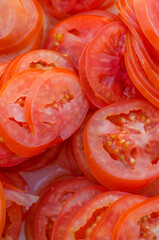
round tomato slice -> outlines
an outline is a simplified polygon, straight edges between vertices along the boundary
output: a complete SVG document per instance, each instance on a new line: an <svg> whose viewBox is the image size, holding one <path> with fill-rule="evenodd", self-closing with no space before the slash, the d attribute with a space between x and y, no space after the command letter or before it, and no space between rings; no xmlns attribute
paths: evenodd
<svg viewBox="0 0 159 240"><path fill-rule="evenodd" d="M85 46L100 29L105 25L110 22L114 21L115 20L111 17L97 16L92 16L77 15L79 16L74 16L66 19L55 25L51 30L49 34L45 44L45 48L55 50L64 54L70 58L73 62L73 63L77 69L78 67L79 59Z"/></svg>
<svg viewBox="0 0 159 240"><path fill-rule="evenodd" d="M2 76L5 70L5 69L9 62L2 62L4 63L0 63L0 84L1 82Z"/></svg>
<svg viewBox="0 0 159 240"><path fill-rule="evenodd" d="M159 50L159 28L158 21L159 9L158 0L134 0L134 6L136 15L140 25L143 31L147 38L156 49Z"/></svg>
<svg viewBox="0 0 159 240"><path fill-rule="evenodd" d="M61 1L57 0L51 0L52 5L57 12L61 13L65 13L70 11L75 5L77 0L59 0Z"/></svg>
<svg viewBox="0 0 159 240"><path fill-rule="evenodd" d="M31 86L25 102L25 117L29 125L31 130L38 136L40 132L41 140L39 136L38 141L47 143L52 142L52 144L56 143L56 139L59 137L60 141L64 140L73 134L78 128L85 117L89 107L89 104L84 92L80 85L78 77L72 72L68 70L62 69L57 69L53 70L49 70L37 78ZM69 113L71 108L71 114Z"/></svg>
<svg viewBox="0 0 159 240"><path fill-rule="evenodd" d="M87 78L86 71L86 52L89 45L88 43L83 51L79 60L79 67L78 65L79 71L80 81L85 92L88 98L93 105L99 108L103 107L107 105L103 100L98 97L90 85Z"/></svg>
<svg viewBox="0 0 159 240"><path fill-rule="evenodd" d="M141 65L142 65L143 69L148 77L149 79L157 90L159 90L159 67L158 54L152 51L145 43L143 39L138 36L138 38L137 39L133 37L132 36L132 40L135 52L136 52L136 56L137 55Z"/></svg>
<svg viewBox="0 0 159 240"><path fill-rule="evenodd" d="M87 78L89 83L95 94L105 102L109 104L111 103L120 101L124 99L141 98L140 94L136 88L131 81L126 71L125 67L124 56L126 48L126 34L127 30L125 26L120 22L113 22L108 24L103 28L99 31L89 44L86 53L86 63L85 65Z"/></svg>
<svg viewBox="0 0 159 240"><path fill-rule="evenodd" d="M3 50L12 45L17 41L22 34L24 34L24 30L27 25L27 19L25 9L21 1L17 0L5 1L3 0L1 1L0 10L1 19L0 26L1 31L0 34L0 51ZM4 15L4 10L4 9L8 10L7 11L6 10Z"/></svg>
<svg viewBox="0 0 159 240"><path fill-rule="evenodd" d="M10 239L15 240L19 239L20 231L21 231L22 219L22 207L18 205L15 203L11 203L11 205L7 207L6 212L6 220L5 225L2 236L2 239Z"/></svg>
<svg viewBox="0 0 159 240"><path fill-rule="evenodd" d="M0 181L0 236L1 238L4 229L6 217L6 202L4 193L2 184L1 183Z"/></svg>
<svg viewBox="0 0 159 240"><path fill-rule="evenodd" d="M125 56L126 67L129 75L134 84L143 95L146 98L153 104L157 107L159 108L159 93L157 89L154 86L144 71L137 55L136 54L130 34L127 34L127 48Z"/></svg>
<svg viewBox="0 0 159 240"><path fill-rule="evenodd" d="M61 181L54 184L41 200L38 206L35 217L34 228L34 234L35 240L39 240L39 239L43 240L47 238L51 239L52 230L58 215L62 207L66 200L79 190L85 187L93 185L93 183L89 182L87 179L83 178L72 178L68 179L62 180Z"/></svg>
<svg viewBox="0 0 159 240"><path fill-rule="evenodd" d="M154 179L158 178L159 170L159 164L158 159L159 153L158 149L159 143L158 139L159 125L159 110L153 106L149 102L142 100L130 100L123 102L117 103L98 110L91 118L86 126L84 133L84 148L88 164L90 169L95 176L97 180L110 189L118 189L130 191L141 188L151 183Z"/></svg>
<svg viewBox="0 0 159 240"><path fill-rule="evenodd" d="M82 207L90 201L91 199L100 194L107 191L107 189L101 186L90 186L80 190L71 196L65 203L60 212L53 228L52 237L51 239L54 240L61 240L63 237L63 235L69 223Z"/></svg>
<svg viewBox="0 0 159 240"><path fill-rule="evenodd" d="M77 164L78 165L82 172L89 180L93 182L97 182L97 181L91 172L88 166L84 152L83 139L83 135L84 129L86 125L86 124L91 116L92 116L93 112L94 111L92 111L88 113L85 119L79 128L73 135L73 150L74 156L76 160Z"/></svg>
<svg viewBox="0 0 159 240"><path fill-rule="evenodd" d="M128 209L135 205L136 204L141 202L148 198L145 198L147 197L136 195L132 195L128 196L125 196L114 202L107 210L97 225L92 236L91 240L112 240L113 231L115 226L115 225L122 214L123 213Z"/></svg>
<svg viewBox="0 0 159 240"><path fill-rule="evenodd" d="M105 212L110 206L110 205L118 199L128 194L123 192L117 192L119 191L114 192L108 191L110 192L102 193L95 197L91 200L79 210L80 211L76 214L68 225L63 236L62 240L68 239L67 240L85 239L90 240L95 227L98 223Z"/></svg>
<svg viewBox="0 0 159 240"><path fill-rule="evenodd" d="M10 46L6 46L6 48L0 52L2 54L14 52L22 49L25 47L34 40L35 36L37 36L42 29L43 20L43 16L41 8L36 0L21 0L23 8L24 6L25 11L24 16L27 16L27 21L26 26L24 25L20 25L20 31L21 35L18 39L18 40L13 42L13 39L12 41L12 45ZM21 20L20 19L17 23L19 26L19 21L21 24ZM20 13L17 13L17 17L18 15ZM42 42L42 38L41 36L41 40ZM21 30L24 29L24 31ZM17 10L18 12L18 7Z"/></svg>
<svg viewBox="0 0 159 240"><path fill-rule="evenodd" d="M129 240L150 239L158 239L159 215L159 198L158 196L153 198L145 200L142 202L135 205L123 213L119 219L116 225L114 230L112 239L114 240L121 239Z"/></svg>
<svg viewBox="0 0 159 240"><path fill-rule="evenodd" d="M24 115L24 106L25 100L28 90L30 86L37 76L38 76L44 71L39 69L33 70L35 69L31 69L20 73L11 79L4 87L1 91L0 97L1 101L1 120L0 127L2 135L4 141L11 150L20 154L27 156L34 155L29 152L31 152L38 153L37 149L44 150L44 148L38 144L39 141L34 134L32 134L26 122ZM28 151L25 150L28 149ZM28 145L27 143L28 140Z"/></svg>

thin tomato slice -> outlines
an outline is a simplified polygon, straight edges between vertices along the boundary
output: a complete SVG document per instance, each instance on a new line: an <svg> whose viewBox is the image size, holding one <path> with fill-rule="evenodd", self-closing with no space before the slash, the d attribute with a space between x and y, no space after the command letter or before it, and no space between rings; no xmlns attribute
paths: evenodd
<svg viewBox="0 0 159 240"><path fill-rule="evenodd" d="M73 62L73 63L77 69L78 65L79 59L83 50L85 46L100 29L105 25L110 22L114 21L115 20L111 17L97 16L90 16L92 15L86 16L80 15L78 16L74 16L66 19L55 25L51 30L49 34L45 44L45 48L55 50L64 54L68 56Z"/></svg>
<svg viewBox="0 0 159 240"><path fill-rule="evenodd" d="M90 201L91 199L100 194L107 191L107 189L101 186L91 186L82 189L78 191L69 198L65 203L60 212L53 228L52 236L51 239L54 240L61 240L63 237L63 235L69 223L82 207Z"/></svg>
<svg viewBox="0 0 159 240"><path fill-rule="evenodd" d="M146 198L147 197L136 195L131 195L129 196L125 196L116 201L110 206L101 219L97 225L92 236L91 240L112 240L113 231L115 226L115 225L122 214L123 213L128 209L136 204L141 202L145 200Z"/></svg>
<svg viewBox="0 0 159 240"><path fill-rule="evenodd" d="M75 6L76 2L76 0L61 0L63 1L59 0L61 1L57 0L51 0L52 5L56 11L60 13L64 13L68 12Z"/></svg>
<svg viewBox="0 0 159 240"><path fill-rule="evenodd" d="M158 21L159 9L159 5L158 0L134 0L134 6L136 15L140 25L143 31L147 38L156 49L159 50L159 30Z"/></svg>
<svg viewBox="0 0 159 240"><path fill-rule="evenodd" d="M115 191L117 192L115 192L110 191L105 193L100 194L89 201L86 205L82 207L78 213L76 214L68 225L63 236L62 240L66 240L64 239L71 240L82 239L86 239L90 240L95 227L98 223L100 219L105 212L110 206L110 205L118 199L128 194L127 193Z"/></svg>
<svg viewBox="0 0 159 240"><path fill-rule="evenodd" d="M29 150L28 152L26 151L27 147L27 138L30 143L29 144L29 149L32 150L32 148L43 148L42 146L40 147L39 145L33 146L35 142L34 143L33 139L36 139L29 129L24 116L24 104L26 95L31 84L37 76L38 76L44 71L39 69L33 70L35 69L31 69L20 73L11 79L5 86L1 91L1 97L0 95L1 103L1 125L0 129L1 128L3 139L10 149L13 149L14 152L20 152L25 155L30 155Z"/></svg>
<svg viewBox="0 0 159 240"><path fill-rule="evenodd" d="M83 51L79 60L79 67L78 65L79 71L80 81L85 92L88 98L93 105L99 108L103 107L107 105L103 100L98 97L90 85L87 78L86 71L86 52L89 45L88 43Z"/></svg>
<svg viewBox="0 0 159 240"><path fill-rule="evenodd" d="M93 185L93 184L86 179L84 178L72 178L68 179L62 180L54 184L41 200L38 206L35 217L34 228L34 234L35 240L39 240L39 239L43 240L47 238L51 239L52 230L58 215L62 207L66 200L79 190L85 187Z"/></svg>
<svg viewBox="0 0 159 240"><path fill-rule="evenodd" d="M97 181L90 170L88 166L84 152L83 139L83 134L85 126L89 119L92 115L94 112L92 111L88 113L85 119L79 128L73 135L73 150L74 156L76 160L77 164L83 173L89 180L93 182L97 182Z"/></svg>
<svg viewBox="0 0 159 240"><path fill-rule="evenodd" d="M74 8L70 11L74 13L81 12L89 10L96 8L104 2L104 0L98 0L100 1L94 0L76 0L76 6L75 4Z"/></svg>
<svg viewBox="0 0 159 240"><path fill-rule="evenodd" d="M136 53L134 49L134 48L131 37L128 33L127 35L127 48L125 56L126 67L129 75L130 77L137 89L141 92L143 96L149 100L152 104L159 108L159 93L154 86L144 71Z"/></svg>
<svg viewBox="0 0 159 240"><path fill-rule="evenodd" d="M97 180L106 186L110 189L118 189L130 191L141 188L151 183L153 180L158 178L159 170L159 164L158 159L159 153L158 149L159 143L158 139L159 123L158 121L159 117L159 110L148 102L143 100L130 100L110 105L97 111L91 118L86 126L84 133L84 148L88 164L90 169L95 176Z"/></svg>
<svg viewBox="0 0 159 240"><path fill-rule="evenodd" d="M77 129L85 117L88 110L89 104L87 99L80 85L78 77L72 72L68 70L58 68L56 69L47 71L35 80L31 86L25 102L25 116L31 130L38 134L40 133L42 138L38 140L47 143L52 142L52 144L56 143L56 139L64 140L73 134ZM69 113L71 108L71 114ZM43 94L45 91L45 95ZM43 135L47 132L47 134Z"/></svg>
<svg viewBox="0 0 159 240"><path fill-rule="evenodd" d="M158 196L153 198L145 200L142 202L135 205L123 213L119 219L116 225L114 230L112 239L114 240L121 239L129 240L150 239L158 239L159 215L159 198Z"/></svg>
<svg viewBox="0 0 159 240"><path fill-rule="evenodd" d="M141 95L131 81L128 75L125 67L124 56L126 48L126 34L127 30L125 26L120 22L113 22L108 24L99 31L89 44L86 53L86 66L85 64L87 78L90 85L98 98L102 99L106 103L110 104L111 103L120 101L124 99L141 98Z"/></svg>

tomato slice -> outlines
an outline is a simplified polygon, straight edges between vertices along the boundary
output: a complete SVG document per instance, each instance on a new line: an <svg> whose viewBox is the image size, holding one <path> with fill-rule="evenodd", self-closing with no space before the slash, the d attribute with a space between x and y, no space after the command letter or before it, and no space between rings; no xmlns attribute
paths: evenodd
<svg viewBox="0 0 159 240"><path fill-rule="evenodd" d="M158 196L153 198L145 200L142 202L135 205L125 212L122 215L118 221L116 225L114 230L112 240L118 239L132 240L145 239L157 239L158 237L158 229L159 209L159 198Z"/></svg>
<svg viewBox="0 0 159 240"><path fill-rule="evenodd" d="M25 119L24 114L24 104L26 95L31 84L37 76L38 76L44 71L39 69L33 70L35 69L30 69L19 74L12 78L5 86L2 90L0 98L1 98L1 123L1 127L2 136L5 142L9 148L16 152L16 151L28 156L29 155L33 155L26 151L27 147L27 138L29 142L28 148L32 152L38 152L33 147L42 149L43 147L39 145L34 145L37 141L35 136L30 131Z"/></svg>
<svg viewBox="0 0 159 240"><path fill-rule="evenodd" d="M40 240L47 239L45 238L51 239L51 235L54 224L61 209L66 200L79 190L85 187L93 185L93 184L86 179L84 178L72 178L68 179L62 180L61 181L54 184L41 200L38 206L35 217L34 228L34 236L35 240L37 240L42 239Z"/></svg>
<svg viewBox="0 0 159 240"><path fill-rule="evenodd" d="M141 98L140 94L131 81L126 71L124 61L124 56L126 48L126 33L127 31L124 25L120 22L113 22L108 24L100 30L89 44L86 54L86 73L88 81L91 87L99 98L100 98L105 102L110 104L111 103L120 101L124 99Z"/></svg>
<svg viewBox="0 0 159 240"><path fill-rule="evenodd" d="M147 38L156 49L159 50L159 32L158 19L159 11L158 0L134 0L134 6L136 15L140 25L143 31Z"/></svg>
<svg viewBox="0 0 159 240"><path fill-rule="evenodd" d="M5 70L5 69L9 62L2 62L4 63L0 63L0 81L1 83L2 76Z"/></svg>
<svg viewBox="0 0 159 240"><path fill-rule="evenodd" d="M132 195L128 196L125 196L121 198L116 201L108 208L103 216L97 225L92 236L91 240L112 240L113 231L115 226L115 225L120 217L126 210L130 208L136 204L141 202L148 198L145 198L147 197L136 195Z"/></svg>
<svg viewBox="0 0 159 240"><path fill-rule="evenodd" d="M63 237L63 235L69 223L82 207L86 204L93 198L98 195L106 191L107 191L107 189L101 186L91 186L84 188L73 194L65 203L62 208L60 212L53 228L52 237L51 239L54 240L61 240Z"/></svg>
<svg viewBox="0 0 159 240"><path fill-rule="evenodd" d="M83 135L84 129L86 125L87 122L94 112L95 111L90 111L87 115L85 119L79 128L73 135L73 150L74 156L76 160L77 164L83 173L87 178L88 179L93 182L97 182L97 181L91 172L88 166L84 152L83 139Z"/></svg>
<svg viewBox="0 0 159 240"><path fill-rule="evenodd" d="M7 207L6 212L6 221L2 236L2 238L6 239L9 238L13 240L17 240L19 237L21 229L22 221L22 207L16 204L17 203L12 203L11 206Z"/></svg>
<svg viewBox="0 0 159 240"><path fill-rule="evenodd" d="M88 46L87 44L85 48L83 51L79 60L79 71L80 81L85 92L88 98L93 105L99 108L103 107L107 105L103 100L98 97L90 85L87 78L86 71L86 53Z"/></svg>
<svg viewBox="0 0 159 240"><path fill-rule="evenodd" d="M158 178L159 169L158 154L158 137L159 121L158 123L159 112L157 108L156 108L146 101L142 100L131 100L123 102L117 103L98 110L91 118L86 126L84 133L84 148L88 164L90 169L95 176L97 180L110 189L118 189L130 191L141 188L151 183L154 179Z"/></svg>
<svg viewBox="0 0 159 240"><path fill-rule="evenodd" d="M144 42L142 38L137 38L137 41L133 36L132 38L134 49L144 70L149 79L158 91L159 89L159 67L158 58L158 54L154 52L149 48L148 47Z"/></svg>
<svg viewBox="0 0 159 240"><path fill-rule="evenodd" d="M95 227L98 223L100 219L105 212L110 206L115 201L123 196L127 195L127 193L121 192L117 192L119 191L113 192L110 191L105 193L100 194L92 199L86 205L82 207L79 211L73 218L66 229L62 239L72 240L79 239L90 239Z"/></svg>
<svg viewBox="0 0 159 240"><path fill-rule="evenodd" d="M105 10L110 7L114 4L115 0L106 0L104 1L103 2L100 6L97 7L100 9Z"/></svg>
<svg viewBox="0 0 159 240"><path fill-rule="evenodd" d="M88 110L89 104L87 99L79 83L78 77L72 72L68 70L62 69L57 69L53 70L49 70L37 78L31 86L25 102L25 117L29 125L31 130L35 132L35 134L41 134L41 140L38 136L38 141L41 141L46 144L50 142L54 143L58 137L61 141L67 138L78 128L85 117ZM72 112L70 116L70 108ZM45 95L42 94L45 92ZM47 132L47 134L43 135Z"/></svg>
<svg viewBox="0 0 159 240"><path fill-rule="evenodd" d="M27 25L27 19L25 9L21 1L17 0L6 1L2 0L1 2L0 9L1 20L0 27L1 31L0 36L0 51L5 49L10 46L14 44L19 38L21 36L24 34L24 30ZM6 10L4 15L4 9L7 9L7 12Z"/></svg>
<svg viewBox="0 0 159 240"><path fill-rule="evenodd" d="M55 25L51 30L49 34L45 44L45 48L55 50L64 54L70 58L73 62L73 63L77 69L78 65L79 59L83 50L85 46L92 38L102 27L108 23L113 21L112 17L96 16L86 16L80 15L78 16L74 16L66 19ZM91 27L94 26L93 28Z"/></svg>
<svg viewBox="0 0 159 240"><path fill-rule="evenodd" d="M0 181L0 236L1 238L4 229L6 217L6 204L5 197L2 184L1 183Z"/></svg>
<svg viewBox="0 0 159 240"><path fill-rule="evenodd" d="M146 74L143 69L137 56L133 46L132 40L130 35L128 33L127 38L127 50L125 56L126 67L129 75L131 79L140 92L142 93L145 98L146 98L153 104L157 107L159 107L159 93L151 82Z"/></svg>

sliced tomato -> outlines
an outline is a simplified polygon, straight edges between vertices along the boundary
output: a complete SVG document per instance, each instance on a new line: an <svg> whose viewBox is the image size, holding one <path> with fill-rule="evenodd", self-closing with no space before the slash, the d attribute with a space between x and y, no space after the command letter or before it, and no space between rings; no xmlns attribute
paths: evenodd
<svg viewBox="0 0 159 240"><path fill-rule="evenodd" d="M55 25L51 30L49 34L45 44L45 48L55 50L64 54L70 58L73 62L76 68L78 68L78 65L79 59L85 46L98 31L105 25L110 22L114 21L115 20L111 18L113 17L95 16L85 16L81 15L77 16L74 16L66 19ZM93 28L91 27L94 26Z"/></svg>
<svg viewBox="0 0 159 240"><path fill-rule="evenodd" d="M159 111L148 102L143 100L132 100L111 105L97 111L91 118L86 126L84 133L84 148L88 164L90 169L95 176L97 180L110 189L120 189L129 191L141 188L151 183L153 180L158 178L159 170L158 153L158 138L159 124L158 120L159 116Z"/></svg>
<svg viewBox="0 0 159 240"><path fill-rule="evenodd" d="M159 107L159 93L157 89L154 86L144 71L138 57L135 52L131 36L130 34L127 34L127 48L125 56L126 67L129 75L134 84L143 95L146 98L153 104L157 107Z"/></svg>
<svg viewBox="0 0 159 240"><path fill-rule="evenodd" d="M28 138L30 143L30 147L28 147L35 152L33 139L36 139L35 135L31 134L31 131L30 131L25 119L24 114L24 104L26 95L31 84L37 76L39 76L43 71L44 70L36 69L38 70L31 69L18 74L9 81L2 90L1 93L1 104L2 102L1 109L1 118L2 116L1 127L2 135L6 144L10 147L9 148L16 152L16 151L28 156L30 153L26 151L27 147L26 140ZM42 146L40 147L35 146L35 148L43 148ZM15 85L16 87L16 92L15 89ZM27 81L24 80L27 79Z"/></svg>
<svg viewBox="0 0 159 240"><path fill-rule="evenodd" d="M158 196L153 198L145 200L142 202L135 205L123 213L119 219L116 225L114 230L112 239L114 240L119 239L131 240L146 239L156 239L158 238L158 234L159 204L159 198Z"/></svg>
<svg viewBox="0 0 159 240"><path fill-rule="evenodd" d="M35 240L40 239L42 240L47 238L51 239L51 235L54 224L61 209L66 200L70 197L77 191L85 187L92 185L93 184L84 178L71 178L66 180L55 183L50 189L44 196L41 200L38 206L35 217L34 228L34 234Z"/></svg>
<svg viewBox="0 0 159 240"><path fill-rule="evenodd" d="M21 229L22 221L22 207L16 204L17 203L12 203L8 208L7 206L6 213L6 219L5 226L3 231L2 238L7 239L17 240L19 237Z"/></svg>
<svg viewBox="0 0 159 240"><path fill-rule="evenodd" d="M107 189L101 186L91 186L82 189L78 191L69 198L65 203L62 208L54 225L51 239L54 240L61 240L63 237L63 235L69 223L82 207L86 204L93 198L98 195L106 191L107 191Z"/></svg>
<svg viewBox="0 0 159 240"><path fill-rule="evenodd" d="M103 107L107 105L102 99L98 97L90 85L87 78L86 71L86 54L88 46L87 44L85 48L83 51L79 60L79 67L78 65L79 71L80 81L85 92L92 105L97 107L99 108Z"/></svg>
<svg viewBox="0 0 159 240"><path fill-rule="evenodd" d="M2 62L4 63L0 63L0 82L1 84L1 80L6 67L7 66L9 62Z"/></svg>
<svg viewBox="0 0 159 240"><path fill-rule="evenodd" d="M138 194L149 197L154 197L159 195L159 179L156 180L152 182L152 183L145 187L134 192L136 193L134 194Z"/></svg>
<svg viewBox="0 0 159 240"><path fill-rule="evenodd" d="M134 6L136 15L140 25L143 31L147 38L156 49L159 50L159 32L158 19L159 11L158 0L134 0Z"/></svg>
<svg viewBox="0 0 159 240"><path fill-rule="evenodd" d="M159 70L158 55L157 53L152 51L152 49L151 49L145 44L144 39L143 39L138 36L138 38L137 39L133 37L132 38L134 49L143 68L145 72L149 79L157 90L159 90Z"/></svg>
<svg viewBox="0 0 159 240"><path fill-rule="evenodd" d="M5 223L6 217L6 202L4 193L2 184L1 183L0 181L0 237L1 237L4 230Z"/></svg>
<svg viewBox="0 0 159 240"><path fill-rule="evenodd" d="M92 115L94 112L95 111L90 111L87 115L85 119L79 128L73 135L73 150L74 156L76 160L77 164L81 170L82 172L90 181L97 182L97 181L90 170L88 166L84 152L83 139L83 134L85 126L89 119Z"/></svg>
<svg viewBox="0 0 159 240"><path fill-rule="evenodd" d="M65 148L66 160L68 168L73 176L78 176L82 175L82 173L80 169L77 164L76 159L74 155L73 148L73 140L71 136L65 143Z"/></svg>
<svg viewBox="0 0 159 240"><path fill-rule="evenodd" d="M79 83L78 77L70 71L62 69L56 69L54 70L50 70L46 72L36 79L30 88L25 103L25 117L28 123L30 128L38 137L38 144L48 144L53 145L69 137L78 128L85 117L88 110L89 104L87 99ZM70 108L72 112L70 115ZM45 95L43 94L45 91Z"/></svg>
<svg viewBox="0 0 159 240"><path fill-rule="evenodd" d="M102 193L95 197L91 200L79 210L80 211L76 214L68 225L66 229L62 239L72 240L81 239L90 239L95 227L98 223L100 219L105 212L110 206L115 201L123 196L127 195L127 193L121 192L114 192L108 191L110 192Z"/></svg>
<svg viewBox="0 0 159 240"><path fill-rule="evenodd" d="M108 208L103 216L97 225L92 235L92 236L91 240L112 240L112 239L113 232L115 225L120 217L126 210L130 208L136 204L141 202L148 198L138 195L131 195L129 196L125 196L121 198L116 201Z"/></svg>
<svg viewBox="0 0 159 240"><path fill-rule="evenodd" d="M126 48L126 34L127 30L124 25L120 22L113 22L108 24L100 30L89 44L86 53L86 64L85 66L87 79L96 96L103 100L106 103L111 103L120 101L124 99L141 98L141 95L131 81L128 75L125 67L124 56Z"/></svg>
<svg viewBox="0 0 159 240"><path fill-rule="evenodd" d="M106 0L104 1L103 2L99 7L98 5L98 8L104 10L108 10L106 9L110 7L114 4L115 0Z"/></svg>

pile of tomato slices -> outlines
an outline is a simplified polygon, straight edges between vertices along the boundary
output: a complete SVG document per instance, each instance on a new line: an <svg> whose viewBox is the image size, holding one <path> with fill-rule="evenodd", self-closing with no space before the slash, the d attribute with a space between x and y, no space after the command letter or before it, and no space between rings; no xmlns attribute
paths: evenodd
<svg viewBox="0 0 159 240"><path fill-rule="evenodd" d="M158 23L159 9L158 0L52 0L2 0L0 4L0 240L116 240L159 239L158 229L159 225L159 27Z"/></svg>

